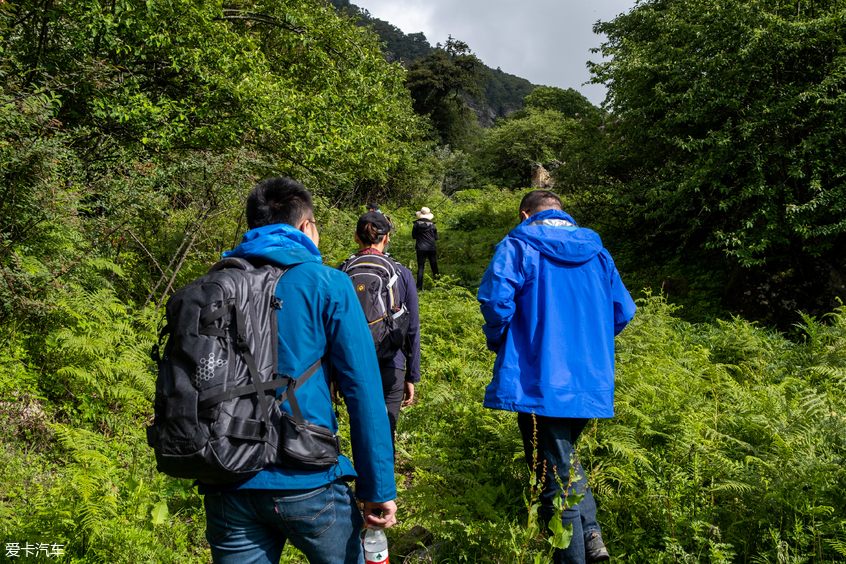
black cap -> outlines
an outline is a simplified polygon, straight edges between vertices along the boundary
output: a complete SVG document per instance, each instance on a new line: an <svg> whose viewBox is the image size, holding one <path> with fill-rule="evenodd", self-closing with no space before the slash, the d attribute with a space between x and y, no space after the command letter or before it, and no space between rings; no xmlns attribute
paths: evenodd
<svg viewBox="0 0 846 564"><path fill-rule="evenodd" d="M358 219L356 230L360 238L364 236L364 229L367 224L374 224L380 236L390 232L391 228L390 224L387 219L382 213L376 212L367 212Z"/></svg>
<svg viewBox="0 0 846 564"><path fill-rule="evenodd" d="M366 208L366 209L371 210L378 210L380 209L379 205L374 202L367 203Z"/></svg>

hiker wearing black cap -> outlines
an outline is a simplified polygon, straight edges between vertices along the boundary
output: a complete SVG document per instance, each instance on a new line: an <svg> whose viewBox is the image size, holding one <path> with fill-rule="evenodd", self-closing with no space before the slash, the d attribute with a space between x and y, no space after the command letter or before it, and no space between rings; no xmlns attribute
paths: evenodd
<svg viewBox="0 0 846 564"><path fill-rule="evenodd" d="M411 271L387 255L385 248L389 243L391 227L389 219L380 212L370 211L359 217L354 238L361 251L342 264L339 268L350 276L369 325L377 351L386 405L393 439L395 434L400 408L411 404L414 397L414 384L420 381L420 329L417 292Z"/></svg>

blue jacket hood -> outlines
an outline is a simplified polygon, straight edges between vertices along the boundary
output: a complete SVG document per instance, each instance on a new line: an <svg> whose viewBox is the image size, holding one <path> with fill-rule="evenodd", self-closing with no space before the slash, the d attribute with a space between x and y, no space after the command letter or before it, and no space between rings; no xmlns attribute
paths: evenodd
<svg viewBox="0 0 846 564"><path fill-rule="evenodd" d="M312 240L306 235L292 226L285 224L274 224L253 229L246 232L240 245L231 251L224 252L222 257L259 258L271 260L284 267L307 262L321 262L321 254Z"/></svg>
<svg viewBox="0 0 846 564"><path fill-rule="evenodd" d="M546 257L559 262L574 264L581 264L589 261L602 251L603 247L600 236L592 230L585 228L580 228L572 217L564 211L550 209L542 211L533 215L512 230L509 235L530 245Z"/></svg>

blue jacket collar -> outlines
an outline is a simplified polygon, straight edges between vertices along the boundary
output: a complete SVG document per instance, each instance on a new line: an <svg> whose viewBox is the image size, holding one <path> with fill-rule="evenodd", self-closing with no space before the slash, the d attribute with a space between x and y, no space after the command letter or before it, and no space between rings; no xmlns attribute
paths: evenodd
<svg viewBox="0 0 846 564"><path fill-rule="evenodd" d="M546 220L552 220L557 219L566 221L577 227L579 227L574 218L565 212L560 210L551 209L547 209L531 216L521 224L530 224Z"/></svg>
<svg viewBox="0 0 846 564"><path fill-rule="evenodd" d="M321 254L312 240L306 235L292 226L284 224L274 224L247 231L243 237L241 244L231 251L224 252L223 257L260 258L277 263L281 266L291 266L305 262L321 262Z"/></svg>
<svg viewBox="0 0 846 564"><path fill-rule="evenodd" d="M580 264L586 262L596 256L603 248L600 236L590 229L579 228L576 222L570 215L563 211L550 209L534 214L512 230L509 235L525 242L537 249L545 256L556 261L574 264Z"/></svg>

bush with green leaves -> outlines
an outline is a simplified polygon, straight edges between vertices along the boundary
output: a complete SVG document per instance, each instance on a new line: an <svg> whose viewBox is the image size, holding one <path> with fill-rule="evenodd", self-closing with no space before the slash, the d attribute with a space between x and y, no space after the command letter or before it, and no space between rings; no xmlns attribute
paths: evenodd
<svg viewBox="0 0 846 564"><path fill-rule="evenodd" d="M568 171L573 185L578 185L595 213L624 227L628 238L680 255L702 247L719 251L710 260L727 257L737 283L725 297L734 310L787 328L798 321L796 309L819 316L836 306L836 297L844 297L844 246L846 242L846 97L846 41L842 32L846 16L839 1L743 0L714 2L709 0L647 0L610 21L597 23L593 30L608 37L599 50L605 60L590 64L594 82L608 85L607 107L620 121L607 129L608 140L589 154L581 168ZM775 286L775 295L757 299L756 285Z"/></svg>

